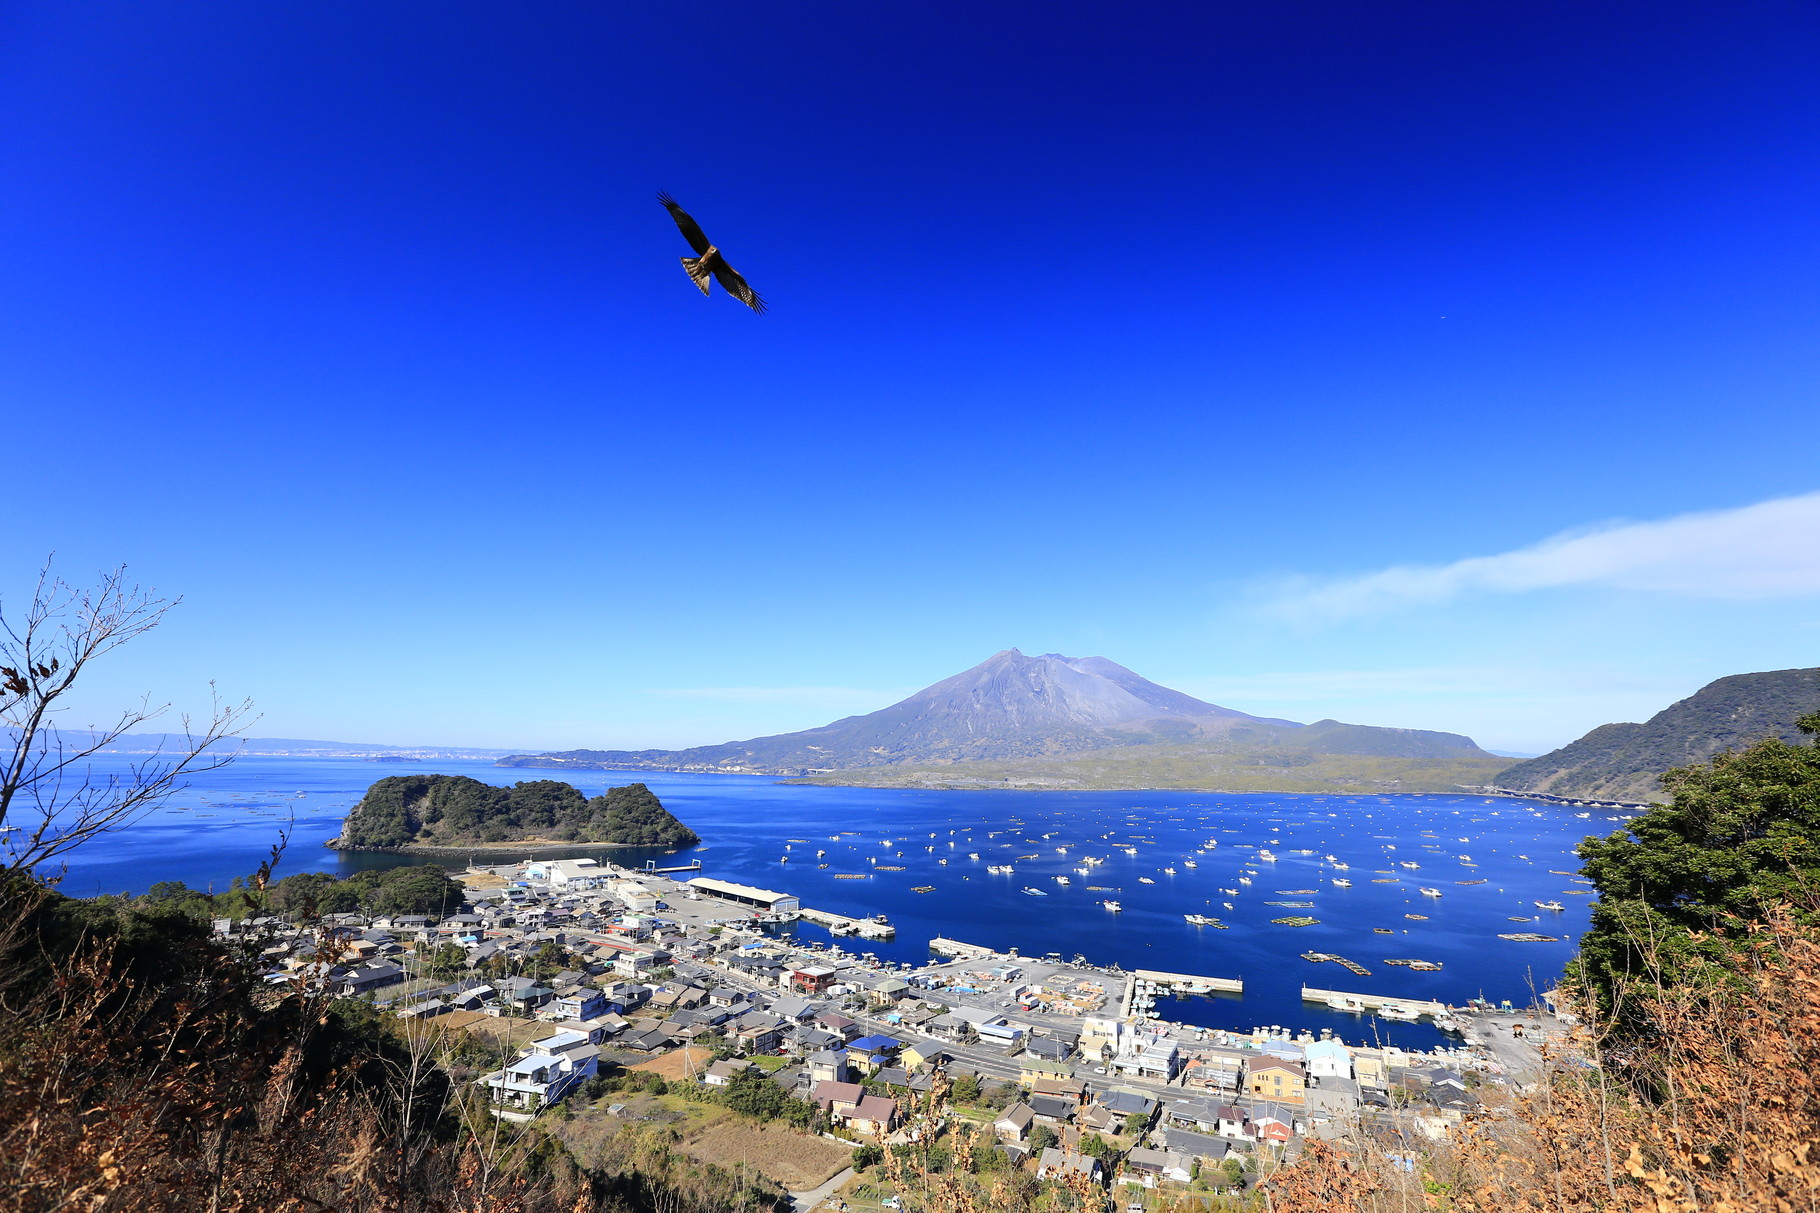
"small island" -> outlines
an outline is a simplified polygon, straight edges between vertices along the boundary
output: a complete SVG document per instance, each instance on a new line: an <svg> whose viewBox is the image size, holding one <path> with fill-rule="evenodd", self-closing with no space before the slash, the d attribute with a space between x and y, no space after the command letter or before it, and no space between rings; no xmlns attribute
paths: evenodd
<svg viewBox="0 0 1820 1213"><path fill-rule="evenodd" d="M340 837L327 844L341 850L430 850L491 845L571 843L619 846L683 847L699 843L699 836L662 806L658 798L642 782L612 789L590 800L568 783L552 780L525 781L503 788L461 775L417 774L384 778L373 784L347 817Z"/></svg>

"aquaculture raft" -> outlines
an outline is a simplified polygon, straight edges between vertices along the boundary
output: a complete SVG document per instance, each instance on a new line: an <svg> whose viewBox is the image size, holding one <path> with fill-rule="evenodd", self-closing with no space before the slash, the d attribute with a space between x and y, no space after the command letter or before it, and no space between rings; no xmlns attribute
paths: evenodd
<svg viewBox="0 0 1820 1213"><path fill-rule="evenodd" d="M1273 924L1300 927L1318 924L1320 920L1306 916L1289 916L1270 920Z"/></svg>
<svg viewBox="0 0 1820 1213"><path fill-rule="evenodd" d="M1429 916L1420 914L1410 913L1406 913L1404 917L1411 920L1424 921L1428 920Z"/></svg>
<svg viewBox="0 0 1820 1213"><path fill-rule="evenodd" d="M1301 954L1303 959L1316 963L1329 962L1335 963L1347 969L1358 976L1371 976L1370 971L1360 964L1335 954L1315 952L1311 951Z"/></svg>
<svg viewBox="0 0 1820 1213"><path fill-rule="evenodd" d="M1521 933L1499 933L1498 938L1507 940L1521 942L1559 942L1560 938L1536 933L1523 932Z"/></svg>
<svg viewBox="0 0 1820 1213"><path fill-rule="evenodd" d="M1435 962L1417 959L1385 959L1383 963L1388 965L1408 967L1417 971L1439 971L1443 966L1442 962Z"/></svg>

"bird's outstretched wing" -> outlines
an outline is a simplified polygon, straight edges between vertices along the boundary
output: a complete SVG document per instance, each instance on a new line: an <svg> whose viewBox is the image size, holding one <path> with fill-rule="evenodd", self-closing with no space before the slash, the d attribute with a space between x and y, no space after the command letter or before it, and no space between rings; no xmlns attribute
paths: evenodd
<svg viewBox="0 0 1820 1213"><path fill-rule="evenodd" d="M682 234L698 256L706 254L711 244L700 227L687 212L683 211L673 198L665 192L658 192L657 199L668 211Z"/></svg>
<svg viewBox="0 0 1820 1213"><path fill-rule="evenodd" d="M763 300L749 285L744 278L725 261L723 257L716 257L711 264L714 277L728 293L748 306L756 313L762 314L767 310Z"/></svg>

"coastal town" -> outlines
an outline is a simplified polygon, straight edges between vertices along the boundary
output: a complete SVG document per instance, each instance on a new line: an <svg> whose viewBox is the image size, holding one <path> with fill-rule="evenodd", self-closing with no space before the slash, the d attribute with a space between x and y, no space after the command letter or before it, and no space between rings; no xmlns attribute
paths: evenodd
<svg viewBox="0 0 1820 1213"><path fill-rule="evenodd" d="M920 1141L962 1126L990 1141L1010 1166L1150 1189L1228 1188L1295 1155L1310 1138L1441 1138L1492 1089L1535 1077L1539 1044L1564 1026L1544 1009L1440 1004L1377 998L1378 1007L1445 1021L1460 1042L1422 1052L1263 1025L1243 1033L1167 1022L1158 1006L1174 996L1236 991L1233 980L1097 966L1083 956L1022 956L937 938L924 966L885 963L860 948L895 931L882 917L857 919L803 907L793 895L699 876L699 864L664 872L580 857L471 868L457 876L467 900L457 913L384 915L334 914L303 925L274 918L216 922L216 932L253 943L271 984L311 983L336 996L368 1000L408 1026L502 1043L494 1064L471 1079L497 1117L522 1123L552 1112L568 1117L607 1073L667 1073L670 1086L723 1087L761 1079L813 1109L818 1137L846 1148ZM824 1183L795 1195L798 1209L843 1200L843 1167ZM638 1099L592 1104L587 1114L622 1119L645 1115ZM793 939L791 925L807 919L837 937L826 943Z"/></svg>

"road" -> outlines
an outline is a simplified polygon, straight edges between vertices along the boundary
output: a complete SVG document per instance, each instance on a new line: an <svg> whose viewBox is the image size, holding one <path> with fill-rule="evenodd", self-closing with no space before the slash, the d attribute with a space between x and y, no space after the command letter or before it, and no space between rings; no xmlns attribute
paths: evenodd
<svg viewBox="0 0 1820 1213"><path fill-rule="evenodd" d="M808 1213L819 1205L854 1176L854 1169L848 1166L819 1187L810 1191L790 1193L794 1213Z"/></svg>

